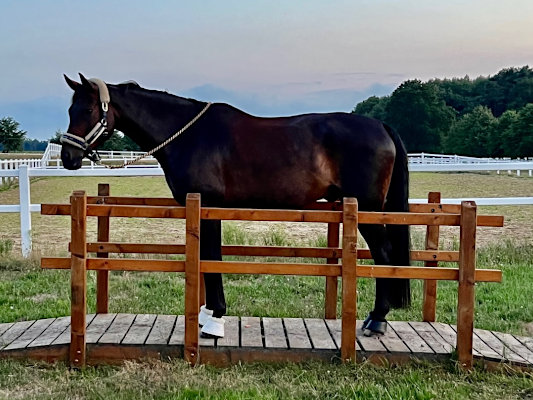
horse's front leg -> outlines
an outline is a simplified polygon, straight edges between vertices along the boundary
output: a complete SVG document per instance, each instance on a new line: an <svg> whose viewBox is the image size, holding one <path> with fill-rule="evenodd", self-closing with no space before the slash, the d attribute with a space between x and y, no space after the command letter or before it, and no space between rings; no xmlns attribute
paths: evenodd
<svg viewBox="0 0 533 400"><path fill-rule="evenodd" d="M226 312L226 305L222 279L222 275L218 273L205 273L204 275L206 302L200 313L200 324L203 325L202 330L202 336L220 337L224 337L224 321L222 317ZM205 260L221 260L221 221L217 220L201 220L200 229L200 259Z"/></svg>

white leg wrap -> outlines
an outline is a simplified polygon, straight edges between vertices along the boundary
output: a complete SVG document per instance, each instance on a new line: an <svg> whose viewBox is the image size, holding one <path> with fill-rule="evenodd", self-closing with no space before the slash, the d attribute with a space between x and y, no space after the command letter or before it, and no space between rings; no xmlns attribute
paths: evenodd
<svg viewBox="0 0 533 400"><path fill-rule="evenodd" d="M207 322L203 327L201 331L204 334L215 336L220 338L224 337L224 327L225 319L221 318L210 317Z"/></svg>
<svg viewBox="0 0 533 400"><path fill-rule="evenodd" d="M200 309L200 312L198 317L200 326L204 326L208 321L209 319L213 314L213 310L211 310L207 309L205 305L202 305Z"/></svg>

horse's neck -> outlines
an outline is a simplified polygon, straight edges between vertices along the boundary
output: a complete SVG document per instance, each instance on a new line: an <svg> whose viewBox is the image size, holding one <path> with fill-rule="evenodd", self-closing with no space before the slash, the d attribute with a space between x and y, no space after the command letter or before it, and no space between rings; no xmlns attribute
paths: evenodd
<svg viewBox="0 0 533 400"><path fill-rule="evenodd" d="M119 114L116 124L116 128L128 136L140 146L143 151L148 151L161 143L174 133L183 127L195 114L198 105L185 99L170 95L139 90L133 90L123 93L119 90L111 94L112 101L116 104Z"/></svg>

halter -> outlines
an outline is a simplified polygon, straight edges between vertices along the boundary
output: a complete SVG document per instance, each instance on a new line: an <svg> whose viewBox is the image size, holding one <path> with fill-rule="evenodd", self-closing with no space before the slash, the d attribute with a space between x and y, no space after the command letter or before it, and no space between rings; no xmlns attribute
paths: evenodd
<svg viewBox="0 0 533 400"><path fill-rule="evenodd" d="M108 106L110 102L110 97L108 89L105 83L101 79L93 78L88 81L96 84L99 90L99 94L102 112L102 118L84 138L71 133L65 133L60 137L60 142L68 144L78 148L86 152L98 139L102 135L107 136L109 135L107 119ZM99 161L100 158L97 152L90 149L86 156L86 157L95 162Z"/></svg>

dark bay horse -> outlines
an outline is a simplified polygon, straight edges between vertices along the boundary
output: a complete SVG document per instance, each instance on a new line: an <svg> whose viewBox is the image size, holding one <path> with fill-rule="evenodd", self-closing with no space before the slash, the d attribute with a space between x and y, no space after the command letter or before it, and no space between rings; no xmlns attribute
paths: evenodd
<svg viewBox="0 0 533 400"><path fill-rule="evenodd" d="M175 199L184 205L187 193L201 193L203 205L222 207L275 208L301 209L321 198L333 201L348 197L357 197L360 210L408 212L408 181L407 154L399 137L391 128L379 121L347 113L312 114L275 118L261 118L250 115L227 104L215 103L186 131L153 154L164 170L166 179ZM130 137L145 151L152 150L201 113L207 103L179 97L164 92L145 89L134 83L127 83L114 85L86 79L80 74L81 84L65 76L66 82L74 91L72 104L69 109L70 124L64 136L61 157L66 169L80 169L84 157L93 158L95 149L116 129ZM377 265L409 265L409 227L396 225L360 225L359 229L370 249ZM377 279L375 306L364 324L367 334L385 332L386 326L385 317L391 307L407 306L410 300L409 280ZM201 259L221 261L221 222L205 220L201 222ZM226 311L221 274L205 274L206 308L213 311L213 317L220 318Z"/></svg>

